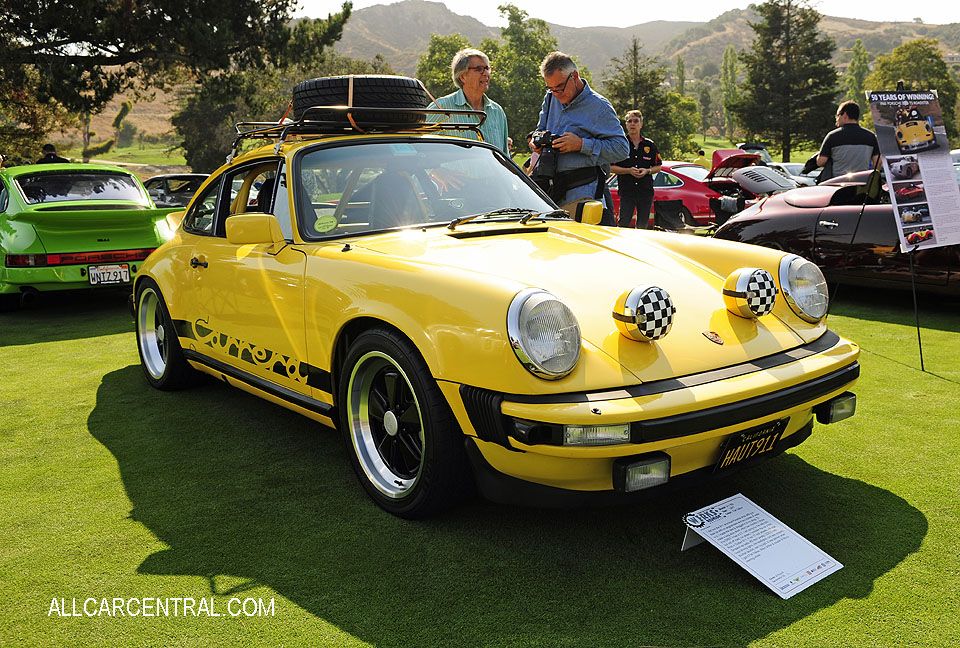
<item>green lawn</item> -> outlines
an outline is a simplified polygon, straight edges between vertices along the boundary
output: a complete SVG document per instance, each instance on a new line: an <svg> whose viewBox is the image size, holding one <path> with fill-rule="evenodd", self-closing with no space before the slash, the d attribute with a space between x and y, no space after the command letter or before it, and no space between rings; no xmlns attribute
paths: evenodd
<svg viewBox="0 0 960 648"><path fill-rule="evenodd" d="M831 327L863 345L858 414L852 420L817 428L808 442L756 469L674 497L625 508L565 511L521 509L476 501L435 520L408 523L381 512L364 495L332 430L216 382L179 394L153 391L142 377L127 305L117 296L63 299L0 317L0 634L0 646L374 646L403 648L433 646L707 646L824 647L957 646L960 566L960 388L960 304L927 297L921 305L926 372L920 372L910 300L904 296L844 289L834 305ZM707 544L682 553L683 514L741 491L844 564L844 568L785 602ZM76 599L79 613L85 598L211 598L218 616L48 617L52 599ZM230 600L251 598L274 603L273 616L229 616Z"/></svg>
<svg viewBox="0 0 960 648"><path fill-rule="evenodd" d="M165 166L186 166L187 164L182 151L170 151L168 145L162 144L146 144L141 148L141 144L135 143L131 147L113 148L108 153L95 157L97 161L111 162L134 165ZM80 161L82 151L80 147L58 151L61 155L75 161Z"/></svg>

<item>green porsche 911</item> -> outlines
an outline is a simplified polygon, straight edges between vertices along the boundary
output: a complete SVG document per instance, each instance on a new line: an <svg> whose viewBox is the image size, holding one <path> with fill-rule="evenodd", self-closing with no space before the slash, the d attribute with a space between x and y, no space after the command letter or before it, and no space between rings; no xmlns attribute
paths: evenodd
<svg viewBox="0 0 960 648"><path fill-rule="evenodd" d="M172 229L166 217L176 209L157 209L138 177L118 167L93 164L61 163L27 165L0 169L0 310L11 310L47 291L120 287L130 284L139 264L157 247L171 236Z"/></svg>

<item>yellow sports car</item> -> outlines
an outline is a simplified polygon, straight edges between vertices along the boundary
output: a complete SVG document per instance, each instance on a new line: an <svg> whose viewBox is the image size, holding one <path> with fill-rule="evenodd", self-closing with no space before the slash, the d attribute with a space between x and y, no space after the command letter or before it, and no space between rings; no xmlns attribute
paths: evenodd
<svg viewBox="0 0 960 648"><path fill-rule="evenodd" d="M629 500L730 473L794 446L811 435L815 419L827 424L853 415L856 399L848 390L859 375L858 347L826 328L827 286L815 264L776 250L693 236L597 226L600 205L588 203L574 220L552 203L505 154L481 141L437 134L440 129L475 128L423 123L427 109L346 107L352 99L308 92L340 83L386 86L380 97L421 87L412 78L357 77L301 83L296 121L277 125L239 125L238 145L266 137L268 145L239 154L209 177L185 211L178 231L141 266L134 286L138 349L147 380L158 389L182 389L202 372L340 430L362 485L377 504L393 514L414 519L435 514L478 490L492 500L554 505ZM302 107L313 99L329 103L324 110Z"/></svg>
<svg viewBox="0 0 960 648"><path fill-rule="evenodd" d="M895 129L895 136L899 149L903 153L913 153L937 148L933 126L933 121L931 117L924 118L916 108L909 109L897 113Z"/></svg>

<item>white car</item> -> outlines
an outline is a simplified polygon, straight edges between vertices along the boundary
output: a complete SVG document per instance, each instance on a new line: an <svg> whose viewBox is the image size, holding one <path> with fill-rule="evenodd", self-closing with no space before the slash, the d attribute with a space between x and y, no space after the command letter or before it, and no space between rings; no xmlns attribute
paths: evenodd
<svg viewBox="0 0 960 648"><path fill-rule="evenodd" d="M802 173L804 165L801 163L779 163L773 162L766 165L776 170L787 177L793 180L802 186L812 186L816 184L820 169L814 171L807 174Z"/></svg>

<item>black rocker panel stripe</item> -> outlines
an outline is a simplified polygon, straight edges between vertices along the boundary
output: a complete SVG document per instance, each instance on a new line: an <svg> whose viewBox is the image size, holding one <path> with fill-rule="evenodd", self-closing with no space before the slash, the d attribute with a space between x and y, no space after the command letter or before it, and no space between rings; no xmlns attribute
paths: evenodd
<svg viewBox="0 0 960 648"><path fill-rule="evenodd" d="M225 363L196 352L186 349L182 352L187 359L207 366L225 375L254 387L264 392L303 408L325 416L332 417L333 413L333 406L329 404L307 397L294 391L243 371Z"/></svg>

